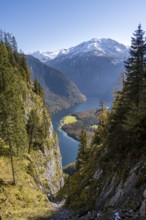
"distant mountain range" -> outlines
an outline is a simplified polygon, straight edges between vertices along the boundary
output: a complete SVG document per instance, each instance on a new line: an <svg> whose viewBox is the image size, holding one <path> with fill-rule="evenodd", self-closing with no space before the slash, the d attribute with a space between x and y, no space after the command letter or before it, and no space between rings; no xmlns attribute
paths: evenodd
<svg viewBox="0 0 146 220"><path fill-rule="evenodd" d="M128 53L127 47L122 44L121 44L114 40L110 39L104 39L106 38L98 39L94 38L89 41L85 42L84 42L74 47L72 47L68 49L64 49L53 51L45 52L37 51L31 54L32 55L40 60L45 63L49 61L53 60L57 58L64 58L62 57L69 56L67 57L72 58L75 56L80 55L80 56L86 53L92 52L97 56L109 56L117 58L121 60L123 59L121 58L125 58L125 54L129 54Z"/></svg>
<svg viewBox="0 0 146 220"><path fill-rule="evenodd" d="M27 58L27 62L31 71L31 74L32 80L36 79L40 84L44 91L45 99L46 104L50 111L55 111L63 109L75 104L80 103L86 100L86 97L82 94L74 83L69 80L67 76L63 73L53 68L48 66L32 56L28 55L25 57Z"/></svg>
<svg viewBox="0 0 146 220"><path fill-rule="evenodd" d="M114 40L110 39L98 39L94 38L89 41L84 42L74 47L69 48L51 52L41 52L39 51L32 53L32 56L36 57L42 62L52 67L57 69L62 72L72 80L78 87L81 91L83 93L87 96L94 96L101 99L110 100L112 99L113 91L118 79L123 71L124 67L123 61L127 59L128 55L128 48L122 44L121 44Z"/></svg>

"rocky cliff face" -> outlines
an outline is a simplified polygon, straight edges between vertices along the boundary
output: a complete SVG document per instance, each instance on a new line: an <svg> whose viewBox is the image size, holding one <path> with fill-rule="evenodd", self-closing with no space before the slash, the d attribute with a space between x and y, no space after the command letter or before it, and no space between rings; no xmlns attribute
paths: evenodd
<svg viewBox="0 0 146 220"><path fill-rule="evenodd" d="M4 220L15 219L17 220L20 219L26 220L30 217L49 216L52 209L52 205L49 201L47 197L48 194L54 194L64 185L64 181L62 167L62 160L58 143L57 135L54 132L52 124L51 119L47 110L44 105L42 98L38 95L33 92L31 87L23 87L22 90L25 91L24 109L26 125L27 125L31 113L34 108L37 112L38 120L37 122L40 126L44 116L47 123L47 134L43 144L39 145L38 139L34 140L34 144L31 148L30 154L25 148L22 154L13 156L15 175L16 183L15 185L11 185L12 178L9 154L6 153L7 146L1 146L0 150L1 154L0 159L0 208L1 210L0 215ZM42 136L39 136L40 141Z"/></svg>
<svg viewBox="0 0 146 220"><path fill-rule="evenodd" d="M67 197L66 206L78 212L76 219L96 219L98 216L100 220L106 219L110 220L125 219L145 219L145 202L144 197L146 186L146 177L145 138L143 131L145 131L145 105L142 105L141 109L142 115L141 126L141 130L138 130L140 125L139 120L135 127L130 130L130 134L121 125L121 115L118 117L116 122L113 118L117 113L115 105L110 112L105 108L99 118L98 127L92 140L91 146L87 144L85 135L81 137L81 141L76 164L76 171L67 181L63 190L64 195ZM122 127L124 134L122 137L121 130L119 133L119 126ZM133 114L127 118L133 120ZM141 135L139 139L137 134ZM122 108L120 104L120 112Z"/></svg>
<svg viewBox="0 0 146 220"><path fill-rule="evenodd" d="M65 195L68 194L69 195L67 199L66 206L72 208L76 213L77 211L76 219L82 219L86 220L99 218L100 220L107 219L113 220L122 219L134 219L138 220L140 219L145 220L145 205L144 194L146 187L146 167L143 161L139 159L139 162L132 163L126 162L116 162L112 161L109 163L105 161L101 163L99 158L95 160L96 151L93 156L92 153L92 159L88 160L88 164L84 168L79 170L74 174L66 184Z"/></svg>
<svg viewBox="0 0 146 220"><path fill-rule="evenodd" d="M48 183L51 193L54 194L62 187L63 187L64 183L62 167L62 158L60 152L59 146L58 144L58 140L56 134L55 135L53 129L51 134L52 138L54 135L54 141L51 143L50 148L48 151L46 149L45 152L44 151L46 157L49 157L49 160L47 164L46 170L45 177L48 181Z"/></svg>
<svg viewBox="0 0 146 220"><path fill-rule="evenodd" d="M28 120L29 115L32 110L32 109L36 109L37 112L39 117L39 119L41 122L44 116L46 121L48 121L47 134L46 140L39 150L39 148L35 149L34 148L31 154L33 158L36 171L36 178L41 187L45 189L45 187L49 188L51 194L52 193L53 194L57 192L63 185L64 184L62 166L62 159L58 143L58 139L56 133L54 132L50 116L46 108L45 108L41 98L35 94L30 93L29 91L29 96L27 96L25 104L25 112L26 120Z"/></svg>
<svg viewBox="0 0 146 220"><path fill-rule="evenodd" d="M100 184L98 189L96 189L97 197L96 201L95 206L97 210L103 210L103 214L105 209L109 209L114 210L119 209L119 214L121 217L125 215L129 215L129 217L133 218L133 219L140 216L144 216L144 199L143 194L146 186L145 177L145 173L146 167L141 163L133 164L127 163L123 164L119 162L119 164L115 165L115 164L111 164L111 169L109 173L108 174L104 171L100 169L96 170L94 177L97 182L103 181L101 187ZM116 172L112 171L112 170L114 166L121 172ZM124 170L126 168L122 169L120 168L123 166L127 168L126 173ZM121 167L118 169L119 165Z"/></svg>

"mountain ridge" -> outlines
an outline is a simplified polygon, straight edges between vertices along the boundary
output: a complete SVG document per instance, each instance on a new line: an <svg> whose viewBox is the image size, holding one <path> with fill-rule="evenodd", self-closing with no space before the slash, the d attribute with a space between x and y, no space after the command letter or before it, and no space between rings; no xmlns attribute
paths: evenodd
<svg viewBox="0 0 146 220"><path fill-rule="evenodd" d="M117 54L123 55L124 53L128 53L128 48L124 45L116 41L109 38L108 39L106 38L96 39L98 38L92 38L91 40L82 42L76 46L68 48L69 49L63 49L51 51L47 51L45 52L41 51L37 51L30 54L36 58L40 59L44 63L50 60L52 60L57 58L61 56L70 55L76 55L80 53L84 53L94 51L98 52L95 54L98 56L104 56L111 53L112 57L113 55L117 56Z"/></svg>
<svg viewBox="0 0 146 220"><path fill-rule="evenodd" d="M103 99L108 102L113 100L114 89L117 85L117 82L123 73L124 69L123 61L127 59L128 55L128 51L127 47L121 44L114 40L110 39L103 38L99 40L94 38L89 41L84 42L74 47L56 52L53 53L53 58L46 57L46 53L41 55L41 61L50 66L64 73L69 79L75 83L82 93L89 97L96 97L99 99ZM40 59L40 54L31 54L39 57ZM50 51L48 55L50 57Z"/></svg>

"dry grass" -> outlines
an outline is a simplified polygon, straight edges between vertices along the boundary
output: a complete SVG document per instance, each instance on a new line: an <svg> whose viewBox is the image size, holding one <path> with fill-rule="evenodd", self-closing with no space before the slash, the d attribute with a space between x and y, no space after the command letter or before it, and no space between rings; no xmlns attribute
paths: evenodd
<svg viewBox="0 0 146 220"><path fill-rule="evenodd" d="M30 218L28 217L44 216L49 215L51 207L51 202L50 204L47 198L47 197L42 191L38 185L34 180L33 176L32 176L27 172L30 161L27 158L23 157L22 158L14 157L15 176L16 178L16 185L7 184L7 181L11 181L12 179L10 161L10 159L6 157L1 156L0 159L0 180L1 178L0 187L0 216L1 214L3 220L26 220Z"/></svg>

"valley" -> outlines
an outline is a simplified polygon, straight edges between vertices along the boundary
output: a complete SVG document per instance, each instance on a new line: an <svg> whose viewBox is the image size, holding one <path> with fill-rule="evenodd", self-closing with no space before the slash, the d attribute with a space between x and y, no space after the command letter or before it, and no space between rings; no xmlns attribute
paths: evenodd
<svg viewBox="0 0 146 220"><path fill-rule="evenodd" d="M59 70L65 74L71 81L75 83L82 93L89 97L96 97L99 99L103 99L107 102L113 100L113 96L114 92L117 88L121 87L123 75L124 67L123 61L127 59L128 55L128 48L125 46L111 39L98 39L94 38L92 39L75 46L68 49L63 49L59 51L47 52L35 52L31 55L39 59L44 63Z"/></svg>
<svg viewBox="0 0 146 220"><path fill-rule="evenodd" d="M37 52L31 55L25 55L18 50L14 35L0 31L0 151L0 220L34 220L47 219L62 220L66 219L79 220L116 220L127 219L144 220L146 215L146 158L145 154L146 150L146 46L145 34L139 23L137 30L134 32L129 53L127 51L127 47L113 40L103 38L99 40L95 38L71 48L53 53L49 52L41 53ZM119 85L115 84L119 79ZM39 56L34 58L32 55Z"/></svg>

